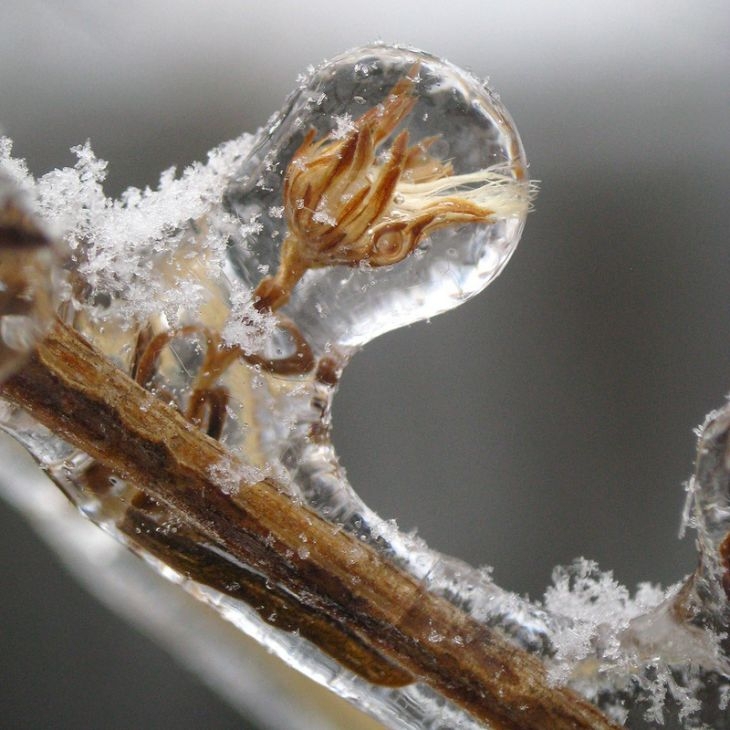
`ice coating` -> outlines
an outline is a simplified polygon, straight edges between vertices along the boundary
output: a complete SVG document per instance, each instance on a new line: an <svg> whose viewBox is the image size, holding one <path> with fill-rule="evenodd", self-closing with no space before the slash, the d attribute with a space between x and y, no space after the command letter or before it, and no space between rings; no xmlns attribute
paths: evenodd
<svg viewBox="0 0 730 730"><path fill-rule="evenodd" d="M383 332L448 310L483 289L502 269L517 245L527 214L531 193L521 141L505 108L480 81L452 65L420 52L383 46L357 50L334 59L305 78L243 164L226 196L227 205L244 221L255 223L229 252L236 271L252 288L259 284L261 269L273 275L280 267L280 247L295 228L321 240L319 260L302 274L283 312L295 321L317 349L335 344L346 347L359 346ZM364 180L374 188L388 189L380 216L354 216L350 203L361 194ZM316 186L319 168L328 179L309 200L306 190ZM385 180L398 156L404 158L391 186ZM348 154L356 159L345 172L335 164ZM390 249L406 251L389 258Z"/></svg>
<svg viewBox="0 0 730 730"><path fill-rule="evenodd" d="M258 138L245 136L212 152L207 165L196 165L178 178L167 172L156 191L128 191L120 202L106 199L102 189L104 167L88 146L77 148L78 165L34 181L5 147L3 167L36 201L37 213L57 228L72 252L62 311L64 318L149 392L149 403L161 399L247 464L223 459L209 470L222 493L235 499L241 486L268 476L306 505L377 551L473 619L499 628L546 662L555 681L568 681L618 719L640 728L644 714L658 722L667 690L682 703L681 722L723 727L724 708L716 701L709 719L695 699L710 675L721 697L726 663L715 632L725 627L722 593L725 482L696 500L705 561L691 589L664 592L647 586L635 597L586 560L558 572L542 606L499 590L488 573L437 553L368 510L349 484L330 441L330 409L341 371L356 348L385 331L448 309L481 290L499 273L517 244L531 196L521 142L504 108L479 81L441 60L409 49L379 46L347 53L311 72ZM285 659L394 727L476 727L480 724L425 684L401 678L381 682L355 663L345 664L291 631L260 588L261 578L226 552L225 545L210 545L179 515L147 496L142 485L127 483L38 425L24 411L4 405L1 425L20 439L84 514L143 556L160 573L176 581ZM190 568L189 554L216 566L224 581ZM434 632L427 641L458 647L465 637ZM304 533L292 559L306 561L312 547Z"/></svg>

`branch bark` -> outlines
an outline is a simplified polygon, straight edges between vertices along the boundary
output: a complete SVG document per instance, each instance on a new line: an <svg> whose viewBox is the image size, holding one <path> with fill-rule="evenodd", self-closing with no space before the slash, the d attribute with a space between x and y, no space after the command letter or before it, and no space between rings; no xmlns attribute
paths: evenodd
<svg viewBox="0 0 730 730"><path fill-rule="evenodd" d="M223 463L235 474L243 465L219 443L207 436L112 365L74 330L58 322L37 348L27 365L2 385L1 395L28 410L38 421L98 461L105 468L135 484L154 500L183 516L194 531L225 550L248 569L238 568L236 596L268 615L272 605L278 606L279 628L299 631L316 645L371 682L393 686L424 681L490 727L508 730L615 728L598 709L567 688L549 686L541 661L507 642L498 632L477 622L444 599L428 593L420 583L372 549L293 500L268 480L242 485L231 495L216 477ZM143 547L175 559L174 567L203 583L218 584L219 571L232 569L196 553L193 540L142 540ZM128 519L145 519L131 511Z"/></svg>

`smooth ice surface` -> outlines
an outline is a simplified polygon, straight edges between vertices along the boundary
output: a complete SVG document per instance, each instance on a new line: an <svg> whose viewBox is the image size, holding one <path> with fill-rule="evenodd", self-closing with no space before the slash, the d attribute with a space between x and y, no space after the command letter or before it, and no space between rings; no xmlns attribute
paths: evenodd
<svg viewBox="0 0 730 730"><path fill-rule="evenodd" d="M237 273L253 287L264 270L272 273L277 269L279 248L297 211L311 203L302 199L289 201L294 210L284 217L281 208L291 161L310 132L320 141L344 145L357 131L360 118L371 110L385 109L397 85L412 76L414 82L407 96L413 107L375 148L361 176L376 178L392 151L395 137L407 130L409 146L422 146L421 155L428 158L421 167L407 168L396 185L386 218L406 224L440 201L464 199L495 211L495 215L482 223L444 226L425 239L405 264L385 265L376 272L367 257L348 266L311 267L304 275L284 312L295 320L315 345L359 346L383 332L449 310L484 288L503 268L518 243L532 192L526 177L527 162L518 135L506 110L486 86L465 72L434 57L404 49L377 47L346 53L300 79L301 84L278 113L237 172L225 200L241 220L250 224L230 251ZM313 221L333 226L351 198L361 189L355 184L344 187L332 184L318 200ZM429 179L427 173L437 165L449 165L445 174Z"/></svg>

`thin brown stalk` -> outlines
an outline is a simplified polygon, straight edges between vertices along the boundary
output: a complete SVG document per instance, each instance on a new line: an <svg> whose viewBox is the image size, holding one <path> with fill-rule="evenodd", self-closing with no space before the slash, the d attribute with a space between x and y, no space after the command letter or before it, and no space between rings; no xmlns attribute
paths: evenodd
<svg viewBox="0 0 730 730"><path fill-rule="evenodd" d="M243 465L219 443L202 433L179 413L151 395L103 357L74 330L58 322L37 349L28 364L2 386L2 395L30 412L41 423L98 461L104 468L132 482L163 507L183 516L193 531L222 546L251 572L242 571L241 589L237 597L255 607L268 603L278 605L283 617L280 629L298 630L312 642L370 681L396 687L414 681L425 682L491 728L518 730L615 728L596 707L570 690L549 685L542 662L507 642L497 631L480 624L441 597L428 593L424 586L372 549L296 502L269 480L242 485L234 495L216 479L221 463L230 466L232 474ZM217 568L192 556L189 565L179 559L175 567L204 582ZM177 545L170 548L178 556L186 552Z"/></svg>

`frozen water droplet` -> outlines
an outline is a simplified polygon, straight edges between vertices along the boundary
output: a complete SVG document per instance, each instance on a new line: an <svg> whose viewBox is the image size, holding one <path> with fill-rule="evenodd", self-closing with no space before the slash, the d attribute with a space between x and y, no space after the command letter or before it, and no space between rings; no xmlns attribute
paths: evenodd
<svg viewBox="0 0 730 730"><path fill-rule="evenodd" d="M228 206L244 221L254 215L261 225L261 235L237 242L228 250L234 267L246 284L257 291L260 308L280 309L296 323L316 353L329 345L358 346L381 333L447 310L481 290L498 274L516 247L528 209L531 190L526 174L527 164L519 137L505 109L479 80L446 62L421 52L384 46L361 49L340 56L314 71L255 145L227 193ZM258 272L266 265L275 274L262 282ZM268 189L256 185L268 168L277 174L267 173Z"/></svg>

